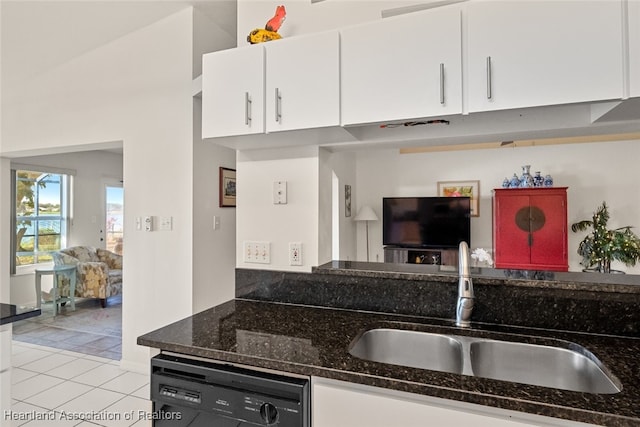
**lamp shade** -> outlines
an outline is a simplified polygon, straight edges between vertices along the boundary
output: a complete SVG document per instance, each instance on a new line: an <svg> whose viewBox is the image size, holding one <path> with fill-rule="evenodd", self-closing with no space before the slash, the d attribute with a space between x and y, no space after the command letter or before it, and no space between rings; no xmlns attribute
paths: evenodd
<svg viewBox="0 0 640 427"><path fill-rule="evenodd" d="M377 221L378 217L370 206L365 205L360 208L357 214L354 218L354 221Z"/></svg>

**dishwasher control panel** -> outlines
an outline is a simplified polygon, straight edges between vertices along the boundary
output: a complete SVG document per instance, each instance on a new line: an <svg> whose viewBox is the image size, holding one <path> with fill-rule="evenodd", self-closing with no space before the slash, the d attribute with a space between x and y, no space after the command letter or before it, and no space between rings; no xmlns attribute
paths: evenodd
<svg viewBox="0 0 640 427"><path fill-rule="evenodd" d="M169 408L173 411L184 411L184 419L202 420L217 425L214 421L224 419L234 421L234 426L266 426L277 425L281 427L309 427L310 420L309 401L309 380L270 374L197 360L162 354L152 359L151 390L151 398L156 409ZM227 425L224 421L219 421L219 425Z"/></svg>
<svg viewBox="0 0 640 427"><path fill-rule="evenodd" d="M164 385L161 384L159 394L162 396L173 398L178 400L182 400L198 404L202 403L201 397L201 393L197 392L186 390Z"/></svg>

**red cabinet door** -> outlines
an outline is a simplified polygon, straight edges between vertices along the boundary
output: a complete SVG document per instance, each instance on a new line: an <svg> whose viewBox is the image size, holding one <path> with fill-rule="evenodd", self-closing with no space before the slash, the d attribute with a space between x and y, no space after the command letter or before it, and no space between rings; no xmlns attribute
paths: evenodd
<svg viewBox="0 0 640 427"><path fill-rule="evenodd" d="M563 267L566 272L567 258L567 226L566 199L563 195L551 194L549 195L531 196L530 203L533 218L536 215L532 212L543 212L544 216L540 221L540 228L532 233L531 255L530 262L534 265Z"/></svg>
<svg viewBox="0 0 640 427"><path fill-rule="evenodd" d="M501 268L512 268L516 265L530 264L529 229L529 223L528 219L529 213L529 196L512 194L507 197L500 197L496 196L495 203L495 245L496 267ZM523 227L522 220L518 220L525 215L527 216L526 228Z"/></svg>
<svg viewBox="0 0 640 427"><path fill-rule="evenodd" d="M568 271L567 246L567 220L566 187L558 188L510 189L497 189L494 193L494 240L496 263L497 268Z"/></svg>

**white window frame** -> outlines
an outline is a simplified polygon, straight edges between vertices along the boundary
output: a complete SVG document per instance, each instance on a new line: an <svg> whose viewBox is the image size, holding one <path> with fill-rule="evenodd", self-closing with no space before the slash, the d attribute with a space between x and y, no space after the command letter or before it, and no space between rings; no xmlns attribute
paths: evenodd
<svg viewBox="0 0 640 427"><path fill-rule="evenodd" d="M15 199L15 195L17 179L17 172L22 171L39 172L43 174L54 174L61 175L61 211L60 248L66 248L69 237L73 217L72 212L72 194L74 170L43 166L16 164L12 163L11 167L12 185L11 215L12 221L11 246L10 250L11 258L11 274L20 275L33 273L35 269L51 265L51 263L36 263L16 266L16 237L17 223ZM40 219L36 216L32 221L37 221Z"/></svg>

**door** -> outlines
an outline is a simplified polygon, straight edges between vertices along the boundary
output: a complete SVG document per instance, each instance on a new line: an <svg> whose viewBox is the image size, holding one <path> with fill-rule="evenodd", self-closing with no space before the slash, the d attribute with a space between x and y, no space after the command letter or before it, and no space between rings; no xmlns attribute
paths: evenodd
<svg viewBox="0 0 640 427"><path fill-rule="evenodd" d="M522 1L476 1L468 3L468 52L467 59L469 112L485 111L583 102L621 98L623 86L622 33L621 27L622 11L622 2L602 0L586 1L542 1L526 0Z"/></svg>
<svg viewBox="0 0 640 427"><path fill-rule="evenodd" d="M404 120L461 113L462 104L461 51L461 19L459 7L447 7L401 15L341 30L341 60L342 124L347 125L387 121Z"/></svg>
<svg viewBox="0 0 640 427"><path fill-rule="evenodd" d="M202 138L255 134L264 132L264 49L260 44L210 53L203 56L202 93Z"/></svg>
<svg viewBox="0 0 640 427"><path fill-rule="evenodd" d="M540 196L531 196L530 200L531 218L531 263L535 265L547 265L556 266L562 268L566 267L567 261L567 239L558 236L566 236L566 218L567 218L565 197L560 194L551 194Z"/></svg>
<svg viewBox="0 0 640 427"><path fill-rule="evenodd" d="M509 268L518 265L525 265L530 263L530 252L529 195L514 195L495 198L495 236L496 268Z"/></svg>
<svg viewBox="0 0 640 427"><path fill-rule="evenodd" d="M265 43L266 60L265 122L267 132L335 126L339 125L340 119L339 46L338 31L332 31L277 40Z"/></svg>
<svg viewBox="0 0 640 427"><path fill-rule="evenodd" d="M106 221L105 226L104 239L105 249L113 252L122 255L123 251L124 227L123 229L124 191L121 184L111 185L107 184L105 187L105 217Z"/></svg>

